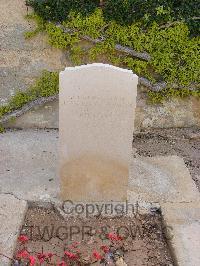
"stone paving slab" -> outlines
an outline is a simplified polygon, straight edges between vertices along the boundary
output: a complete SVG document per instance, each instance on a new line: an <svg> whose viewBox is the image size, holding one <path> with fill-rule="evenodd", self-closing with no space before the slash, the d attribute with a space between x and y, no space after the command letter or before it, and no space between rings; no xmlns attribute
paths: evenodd
<svg viewBox="0 0 200 266"><path fill-rule="evenodd" d="M44 200L48 200L57 197L59 192L59 182L57 172L57 164L58 130L29 130L8 131L4 134L0 134L0 193L4 192L12 193L18 197L29 201ZM199 193L182 159L176 156L168 156L166 157L160 156L150 158L146 157L134 158L132 162L131 171L131 177L129 181L129 200L133 202L140 201L145 202L187 202L196 201L199 197Z"/></svg>
<svg viewBox="0 0 200 266"><path fill-rule="evenodd" d="M47 200L57 196L59 188L59 184L57 174L57 155L58 131L54 130L49 131L47 130L26 130L22 131L9 131L3 134L0 134L0 193L12 193L19 198L31 201Z"/></svg>
<svg viewBox="0 0 200 266"><path fill-rule="evenodd" d="M142 157L134 158L132 162L129 183L129 200L135 201L140 200L150 202L188 202L195 201L200 198L199 196L199 192L195 184L190 175L189 171L184 163L183 159L177 156L171 156Z"/></svg>
<svg viewBox="0 0 200 266"><path fill-rule="evenodd" d="M200 202L194 202L192 203L179 203L174 204L166 203L161 206L164 222L168 229L168 240L175 260L179 266L196 266L200 265Z"/></svg>
<svg viewBox="0 0 200 266"><path fill-rule="evenodd" d="M18 199L12 195L6 194L0 194L0 253L12 258L14 251L19 232L23 222L27 209L27 202L23 200ZM5 266L10 265L11 261L8 259L0 255L0 264L1 266Z"/></svg>

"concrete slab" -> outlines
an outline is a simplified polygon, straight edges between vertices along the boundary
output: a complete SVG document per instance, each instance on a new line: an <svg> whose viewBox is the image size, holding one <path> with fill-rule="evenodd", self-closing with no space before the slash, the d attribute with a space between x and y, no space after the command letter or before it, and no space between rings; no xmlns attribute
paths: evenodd
<svg viewBox="0 0 200 266"><path fill-rule="evenodd" d="M129 181L129 200L134 201L160 202L189 202L193 201L200 200L200 196L195 184L190 175L189 171L185 165L183 159L177 156L158 156L154 157L138 157L133 159L131 167L131 175Z"/></svg>
<svg viewBox="0 0 200 266"><path fill-rule="evenodd" d="M32 201L45 200L56 197L59 189L59 185L57 175L57 155L58 131L54 130L49 131L47 130L27 130L25 131L9 131L3 134L0 134L0 193L12 193L18 197L18 198Z"/></svg>
<svg viewBox="0 0 200 266"><path fill-rule="evenodd" d="M57 171L57 164L58 153L57 149L58 143L58 130L18 130L16 131L8 131L4 134L0 134L0 193L11 193L15 195L19 198L31 201L48 200L56 198L59 192L59 183ZM136 202L137 200L141 202L188 202L192 201L196 202L199 198L199 194L191 177L182 159L176 156L169 156L165 157L162 156L149 158L148 157L134 158L131 165L131 177L129 181L129 201Z"/></svg>
<svg viewBox="0 0 200 266"><path fill-rule="evenodd" d="M20 232L20 228L22 225L27 209L27 205L26 201L17 199L17 198L12 195L4 194L0 194L0 253L12 258L14 251L19 232ZM12 263L9 259L5 257L0 255L0 265L5 266L9 265Z"/></svg>
<svg viewBox="0 0 200 266"><path fill-rule="evenodd" d="M175 260L178 266L196 266L200 265L200 206L200 202L194 202L192 203L180 203L172 204L168 203L162 205L162 211L164 222L166 226L168 233L168 240Z"/></svg>

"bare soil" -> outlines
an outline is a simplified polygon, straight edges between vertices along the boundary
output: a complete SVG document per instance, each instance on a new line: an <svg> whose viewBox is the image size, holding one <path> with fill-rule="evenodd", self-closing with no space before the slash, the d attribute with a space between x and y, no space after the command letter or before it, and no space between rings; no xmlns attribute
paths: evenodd
<svg viewBox="0 0 200 266"><path fill-rule="evenodd" d="M197 186L200 192L200 128L180 128L174 129L156 129L135 134L133 141L133 147L136 148L139 155L151 157L151 156L164 155L175 155L179 156L183 158L185 163L189 170L191 175Z"/></svg>
<svg viewBox="0 0 200 266"><path fill-rule="evenodd" d="M63 219L56 211L38 208L30 208L27 213L22 230L21 234L26 234L29 238L29 242L25 244L26 248L32 255L37 256L38 253L44 253L51 252L54 254L51 265L56 265L59 260L64 259L68 265L95 265L141 266L145 265L152 266L174 266L169 252L167 243L164 235L161 216L159 213L145 214L138 214L133 217L119 217L107 218L103 217L77 218L70 217ZM80 258L76 261L62 256L66 250L70 252L78 252ZM106 259L97 261L93 254L95 250ZM111 240L108 236L109 233L120 236L118 240ZM108 253L103 253L102 246L110 247ZM20 251L23 247L18 243L15 254ZM125 264L119 263L123 260ZM23 266L28 264L19 264Z"/></svg>

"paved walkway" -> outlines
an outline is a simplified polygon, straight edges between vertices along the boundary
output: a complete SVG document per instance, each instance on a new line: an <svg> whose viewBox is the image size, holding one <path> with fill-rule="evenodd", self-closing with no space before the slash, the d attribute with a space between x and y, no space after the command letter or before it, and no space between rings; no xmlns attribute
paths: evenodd
<svg viewBox="0 0 200 266"><path fill-rule="evenodd" d="M27 202L23 200L20 200L16 198L12 195L4 194L0 194L0 265L3 266L10 266L11 260L1 255L1 254L5 255L10 258L12 258L20 229L23 223L24 218L27 210Z"/></svg>
<svg viewBox="0 0 200 266"><path fill-rule="evenodd" d="M28 130L26 131L9 131L4 134L0 134L0 193L12 193L18 198L31 201L46 200L57 197L59 187L57 173L57 155L58 131L54 130L50 131L46 130Z"/></svg>
<svg viewBox="0 0 200 266"><path fill-rule="evenodd" d="M58 197L59 191L59 183L57 167L58 163L58 130L29 130L8 131L4 134L0 134L0 193L10 193L21 199L32 201L47 200ZM181 158L176 156L158 156L156 157L141 157L133 158L131 165L131 170L129 182L129 198L133 201L140 200L150 202L173 202L177 203L184 202L190 202L194 201L199 197L199 193L192 179L186 166Z"/></svg>

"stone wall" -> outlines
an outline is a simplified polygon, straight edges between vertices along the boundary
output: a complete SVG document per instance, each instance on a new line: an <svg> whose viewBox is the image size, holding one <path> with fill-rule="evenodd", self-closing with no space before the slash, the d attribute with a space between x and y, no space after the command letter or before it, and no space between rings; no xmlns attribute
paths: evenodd
<svg viewBox="0 0 200 266"><path fill-rule="evenodd" d="M0 60L1 64L0 69L0 105L7 102L10 97L18 90L25 90L33 82L36 77L40 75L42 70L45 69L52 71L61 70L65 67L72 65L64 52L49 46L44 35L40 34L29 41L24 39L24 33L30 30L34 27L34 23L29 22L23 17L27 14L27 10L23 0L1 0L0 19L0 39L1 47ZM168 101L161 105L151 105L147 104L146 94L144 93L142 88L138 88L138 93L136 114L135 127L138 131L149 127L152 128L189 127L194 126L200 126L200 99L191 97L183 100L179 99L175 99ZM58 128L58 102L56 101L41 107L37 107L12 122L6 124L5 127L12 127L25 128L29 127L50 128Z"/></svg>
<svg viewBox="0 0 200 266"><path fill-rule="evenodd" d="M148 105L146 102L146 97L139 92L140 91L138 88L138 97L136 111L135 130L140 131L141 129L154 128L162 128L185 127L189 127L196 126L200 127L200 100L192 97L184 100L179 100L175 99L170 101L168 101L161 105ZM44 128L58 128L58 101L54 101L56 102L46 104L42 107L37 108L37 107L18 118L14 121L6 124L6 127L25 128L33 127Z"/></svg>
<svg viewBox="0 0 200 266"><path fill-rule="evenodd" d="M148 128L162 128L185 127L200 126L200 99L195 97L188 97L184 99L172 99L161 104L156 105L152 105L147 102L147 98L146 94L142 93L140 88L138 88L138 93L136 115L136 119L135 123L138 130Z"/></svg>

